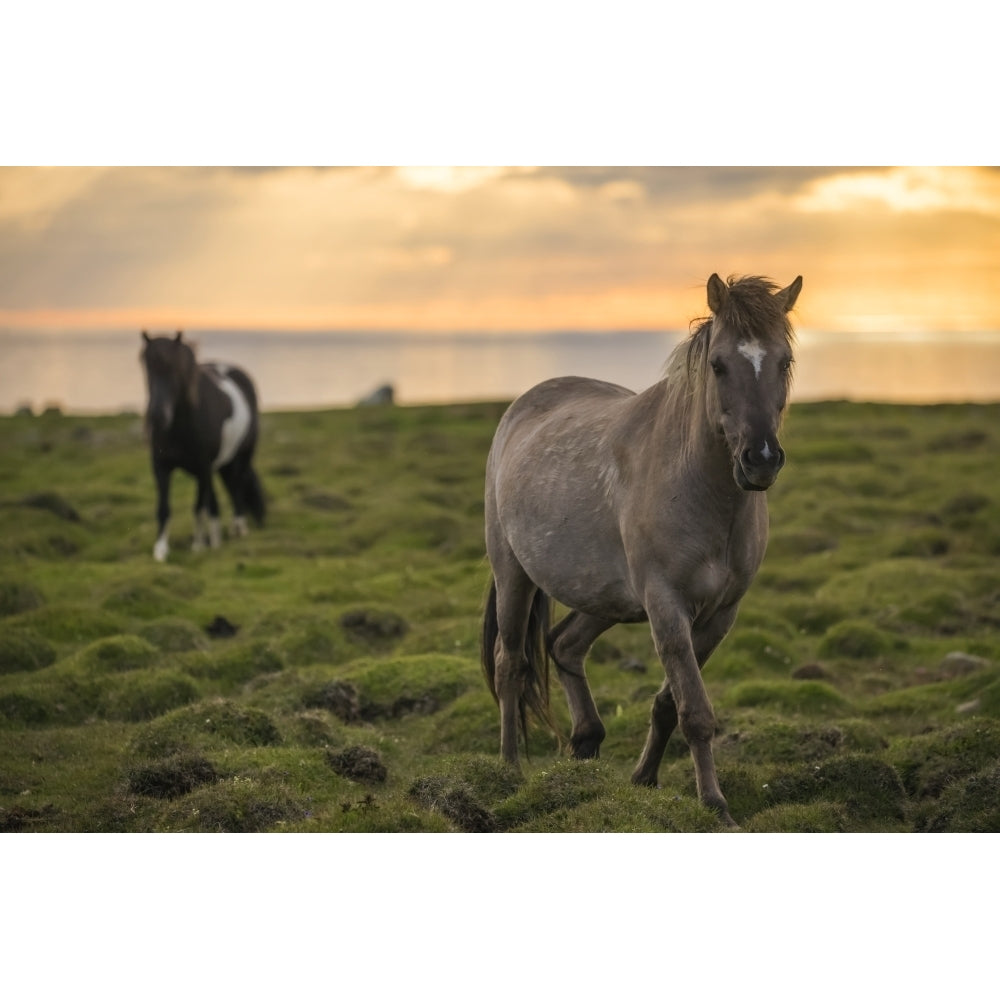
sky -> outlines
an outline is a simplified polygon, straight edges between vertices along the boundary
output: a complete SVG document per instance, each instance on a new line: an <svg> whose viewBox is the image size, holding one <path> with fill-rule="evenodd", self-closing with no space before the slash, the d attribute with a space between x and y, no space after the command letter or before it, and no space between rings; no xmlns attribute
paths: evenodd
<svg viewBox="0 0 1000 1000"><path fill-rule="evenodd" d="M1000 330L1000 169L980 167L419 166L318 167L0 167L0 328L217 329L381 329L430 331L682 329L706 311L705 282L710 274L762 274L784 285L801 273L805 281L795 320L800 328L865 334Z"/></svg>

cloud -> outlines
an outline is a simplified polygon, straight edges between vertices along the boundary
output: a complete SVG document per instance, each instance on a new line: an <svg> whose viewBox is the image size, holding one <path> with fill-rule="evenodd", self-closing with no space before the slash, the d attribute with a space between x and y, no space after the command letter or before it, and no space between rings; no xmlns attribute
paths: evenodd
<svg viewBox="0 0 1000 1000"><path fill-rule="evenodd" d="M763 273L782 283L806 275L801 315L814 325L850 324L852 315L963 316L962 323L999 316L991 279L997 263L1000 173L976 168L690 167L420 167L309 168L0 168L0 312L7 323L31 320L27 312L168 317L183 324L460 327L681 326L704 311L704 283L709 273Z"/></svg>

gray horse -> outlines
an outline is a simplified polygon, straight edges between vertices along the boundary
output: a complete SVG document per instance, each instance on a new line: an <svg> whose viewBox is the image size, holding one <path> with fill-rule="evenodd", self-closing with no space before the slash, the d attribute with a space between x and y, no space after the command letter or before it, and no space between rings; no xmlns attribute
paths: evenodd
<svg viewBox="0 0 1000 1000"><path fill-rule="evenodd" d="M485 499L486 544L493 575L482 630L483 666L500 710L502 757L518 765L518 729L525 733L527 709L552 726L548 697L548 657L553 659L572 714L570 746L574 758L596 757L605 733L585 676L584 659L595 639L616 623L648 621L666 678L653 703L648 737L631 781L654 787L668 738L678 723L692 753L699 797L729 825L734 825L718 782L712 751L715 719L700 670L735 621L739 604L763 560L768 534L766 493L786 461L777 437L791 384L792 331L787 317L803 285L799 276L784 290L759 276L723 281L714 273L706 285L711 316L669 357L664 378L641 394L605 382L572 376L547 380L518 397L501 419L487 460ZM571 610L554 628L549 625L550 598Z"/></svg>

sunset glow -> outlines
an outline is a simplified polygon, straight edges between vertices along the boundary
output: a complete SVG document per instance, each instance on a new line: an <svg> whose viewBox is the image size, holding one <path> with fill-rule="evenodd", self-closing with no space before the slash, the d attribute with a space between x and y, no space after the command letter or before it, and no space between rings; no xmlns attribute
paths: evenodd
<svg viewBox="0 0 1000 1000"><path fill-rule="evenodd" d="M862 334L1000 330L1000 170L973 167L739 168L410 166L323 168L0 168L0 325L10 328L146 328L389 329L426 331L678 329L705 312L704 285L709 274L759 273L784 283L801 273L806 281L796 320L800 327Z"/></svg>

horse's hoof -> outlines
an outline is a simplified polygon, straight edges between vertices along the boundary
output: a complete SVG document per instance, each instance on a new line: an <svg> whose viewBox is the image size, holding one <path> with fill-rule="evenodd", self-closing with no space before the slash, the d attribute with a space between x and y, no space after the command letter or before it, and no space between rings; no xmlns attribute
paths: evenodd
<svg viewBox="0 0 1000 1000"><path fill-rule="evenodd" d="M655 788L659 787L657 775L655 774L650 775L637 771L632 774L631 779L632 784L643 787Z"/></svg>
<svg viewBox="0 0 1000 1000"><path fill-rule="evenodd" d="M599 757L600 744L601 740L591 739L585 739L578 742L571 740L571 757L575 759L593 759Z"/></svg>

